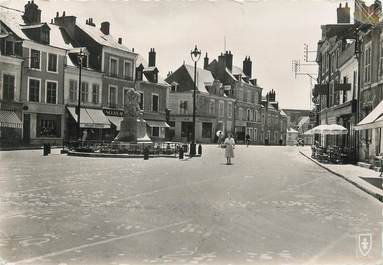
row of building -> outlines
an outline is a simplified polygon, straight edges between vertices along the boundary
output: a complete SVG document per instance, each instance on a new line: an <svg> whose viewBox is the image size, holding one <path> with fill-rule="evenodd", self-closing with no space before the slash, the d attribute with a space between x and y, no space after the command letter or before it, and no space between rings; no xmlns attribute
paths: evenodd
<svg viewBox="0 0 383 265"><path fill-rule="evenodd" d="M0 137L1 145L36 144L46 143L59 144L77 139L77 107L80 95L80 126L82 131L87 133L87 140L104 141L112 141L117 134L124 114L125 94L130 87L141 93L140 106L143 111L149 137L154 141L190 141L192 133L192 120L194 77L194 67L184 64L165 78L161 77L156 66L156 52L154 48L150 49L147 62L142 56L123 44L122 38L114 38L110 33L110 22L102 22L98 28L92 17L83 21L74 16L59 13L48 23L41 21L41 11L33 0L27 3L22 11L0 7ZM227 51L210 62L206 54L203 68L197 68L196 90L196 142L209 143L216 141L216 132L220 130L226 133L231 132L242 141L248 133L252 141L259 144L285 144L287 117L279 108L275 92L270 90L264 98L256 79L252 79L252 63L249 57L244 58L243 68L233 66L233 54Z"/></svg>
<svg viewBox="0 0 383 265"><path fill-rule="evenodd" d="M327 137L335 144L345 146L353 156L355 161L373 162L374 158L382 153L383 149L381 124L379 124L379 118L383 113L383 33L383 25L380 18L382 8L379 0L368 6L362 0L355 0L355 7L354 20L351 24L350 13L350 8L347 3L343 7L341 3L337 9L337 24L322 25L322 36L319 42L316 60L319 66L318 77L318 83L313 90L313 101L316 106L316 124L339 124L348 129L349 133L343 137Z"/></svg>

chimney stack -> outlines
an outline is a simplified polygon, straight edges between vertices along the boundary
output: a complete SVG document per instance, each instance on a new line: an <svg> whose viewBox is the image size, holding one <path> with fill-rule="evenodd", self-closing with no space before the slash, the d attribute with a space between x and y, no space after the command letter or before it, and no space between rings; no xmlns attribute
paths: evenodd
<svg viewBox="0 0 383 265"><path fill-rule="evenodd" d="M233 61L233 56L231 52L232 51L226 51L225 54L226 67L228 68L230 72L232 71Z"/></svg>
<svg viewBox="0 0 383 265"><path fill-rule="evenodd" d="M122 38L120 38L122 37L118 38L118 44L120 44L121 46L122 42Z"/></svg>
<svg viewBox="0 0 383 265"><path fill-rule="evenodd" d="M37 24L41 23L41 11L38 7L34 2L35 1L28 1L28 2L24 7L24 13L22 16L23 19L26 24Z"/></svg>
<svg viewBox="0 0 383 265"><path fill-rule="evenodd" d="M206 51L206 54L204 58L204 69L208 69L207 68L209 64L209 61L208 54Z"/></svg>
<svg viewBox="0 0 383 265"><path fill-rule="evenodd" d="M109 35L110 33L110 23L107 21L105 21L101 23L101 29L100 27L101 32L105 35Z"/></svg>
<svg viewBox="0 0 383 265"><path fill-rule="evenodd" d="M344 7L343 8L341 3L340 3L338 8L337 9L337 23L344 23L349 24L350 22L350 9L347 2L346 3Z"/></svg>
<svg viewBox="0 0 383 265"><path fill-rule="evenodd" d="M245 60L243 62L243 73L250 78L252 77L252 62L250 58L251 57L245 57Z"/></svg>
<svg viewBox="0 0 383 265"><path fill-rule="evenodd" d="M156 64L156 53L154 48L151 48L149 52L149 59L148 66L151 67L153 66L153 68Z"/></svg>
<svg viewBox="0 0 383 265"><path fill-rule="evenodd" d="M66 32L73 38L75 38L76 16L65 16L65 10L63 13L63 16L60 17L58 13L58 11L55 18L54 19L54 24L61 27L65 28Z"/></svg>

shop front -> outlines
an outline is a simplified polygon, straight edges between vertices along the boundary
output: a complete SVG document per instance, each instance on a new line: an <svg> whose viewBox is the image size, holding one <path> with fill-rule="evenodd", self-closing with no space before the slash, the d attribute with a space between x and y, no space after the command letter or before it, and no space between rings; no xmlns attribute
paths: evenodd
<svg viewBox="0 0 383 265"><path fill-rule="evenodd" d="M111 125L107 117L106 117L101 109L82 108L82 106L80 114L80 124L81 134L80 139L86 141L99 141L110 142L115 138L111 131ZM66 140L73 141L77 139L76 132L77 134L77 123L78 119L77 117L76 108L68 106L67 109L67 123Z"/></svg>

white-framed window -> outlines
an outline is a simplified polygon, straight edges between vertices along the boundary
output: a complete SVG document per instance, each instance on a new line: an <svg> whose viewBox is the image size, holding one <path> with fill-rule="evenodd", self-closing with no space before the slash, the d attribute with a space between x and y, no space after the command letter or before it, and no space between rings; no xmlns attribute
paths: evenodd
<svg viewBox="0 0 383 265"><path fill-rule="evenodd" d="M119 76L118 75L118 58L112 57L110 57L109 64L109 72L110 76L115 77Z"/></svg>
<svg viewBox="0 0 383 265"><path fill-rule="evenodd" d="M15 99L15 92L16 82L15 75L7 73L3 73L2 80L2 99L6 101L14 101Z"/></svg>
<svg viewBox="0 0 383 265"><path fill-rule="evenodd" d="M188 101L180 100L179 103L179 114L188 114Z"/></svg>
<svg viewBox="0 0 383 265"><path fill-rule="evenodd" d="M46 81L45 100L46 103L55 104L57 104L58 95L58 91L57 86L58 88L58 81L46 80Z"/></svg>
<svg viewBox="0 0 383 265"><path fill-rule="evenodd" d="M132 62L130 61L125 60L124 63L124 79L131 80L133 79L133 75Z"/></svg>
<svg viewBox="0 0 383 265"><path fill-rule="evenodd" d="M371 82L371 44L367 44L365 49L364 56L364 82L368 83Z"/></svg>
<svg viewBox="0 0 383 265"><path fill-rule="evenodd" d="M40 102L41 81L41 79L28 77L28 91L27 89L28 96L27 94L28 101L33 102Z"/></svg>
<svg viewBox="0 0 383 265"><path fill-rule="evenodd" d="M99 84L93 83L92 86L92 102L95 104L99 104L100 102L100 88Z"/></svg>
<svg viewBox="0 0 383 265"><path fill-rule="evenodd" d="M222 117L224 116L224 101L219 101L219 105L218 108L219 106L218 113L219 111L219 116Z"/></svg>
<svg viewBox="0 0 383 265"><path fill-rule="evenodd" d="M86 82L82 82L81 85L81 102L89 102L89 84Z"/></svg>
<svg viewBox="0 0 383 265"><path fill-rule="evenodd" d="M41 52L39 50L31 49L30 50L30 68L32 69L41 71Z"/></svg>
<svg viewBox="0 0 383 265"><path fill-rule="evenodd" d="M256 142L257 140L257 128L254 128L253 135L253 141Z"/></svg>
<svg viewBox="0 0 383 265"><path fill-rule="evenodd" d="M69 80L69 100L73 101L77 100L77 80L71 80L73 79Z"/></svg>
<svg viewBox="0 0 383 265"><path fill-rule="evenodd" d="M256 110L254 110L254 114L253 119L256 123L257 122L259 118L258 115L258 111Z"/></svg>
<svg viewBox="0 0 383 265"><path fill-rule="evenodd" d="M232 110L233 106L232 102L228 102L227 110L228 116L228 118L232 118Z"/></svg>
<svg viewBox="0 0 383 265"><path fill-rule="evenodd" d="M209 103L209 115L213 115L217 114L215 112L215 100L213 99L211 99Z"/></svg>
<svg viewBox="0 0 383 265"><path fill-rule="evenodd" d="M239 109L238 107L238 120L242 121L241 120L243 119L243 115L241 114L243 114L243 110L241 106Z"/></svg>
<svg viewBox="0 0 383 265"><path fill-rule="evenodd" d="M112 107L116 107L117 103L117 86L109 85L108 98L109 106Z"/></svg>
<svg viewBox="0 0 383 265"><path fill-rule="evenodd" d="M56 54L48 53L47 56L47 72L56 73L58 72L58 55Z"/></svg>
<svg viewBox="0 0 383 265"><path fill-rule="evenodd" d="M151 108L152 112L158 112L159 110L159 95L154 93L152 93L152 101Z"/></svg>
<svg viewBox="0 0 383 265"><path fill-rule="evenodd" d="M248 110L247 108L247 111L246 120L249 121L251 120L251 116L250 113L251 113L249 108Z"/></svg>

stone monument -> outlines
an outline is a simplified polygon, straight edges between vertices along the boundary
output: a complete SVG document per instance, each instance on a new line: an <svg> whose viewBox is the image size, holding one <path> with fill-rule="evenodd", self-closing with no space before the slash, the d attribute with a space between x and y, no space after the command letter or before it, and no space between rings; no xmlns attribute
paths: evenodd
<svg viewBox="0 0 383 265"><path fill-rule="evenodd" d="M121 121L119 134L117 135L113 141L113 143L121 142L134 143L152 143L151 139L147 136L146 123L143 117L143 111L140 109L139 104L140 94L131 88L126 91L125 98L127 102L124 108L124 117L122 121Z"/></svg>

